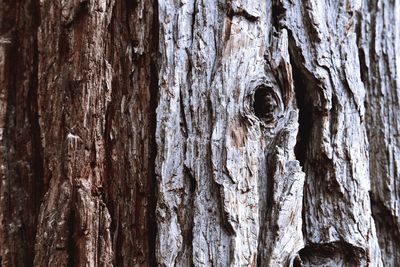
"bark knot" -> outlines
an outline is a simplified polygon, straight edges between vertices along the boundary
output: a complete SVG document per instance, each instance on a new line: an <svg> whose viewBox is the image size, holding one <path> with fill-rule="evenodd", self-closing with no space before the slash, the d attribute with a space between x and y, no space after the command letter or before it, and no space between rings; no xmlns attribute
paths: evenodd
<svg viewBox="0 0 400 267"><path fill-rule="evenodd" d="M265 85L258 85L254 92L253 99L253 106L254 114L262 121L268 124L275 122L278 116L280 110L279 105L279 96L275 93L273 89Z"/></svg>

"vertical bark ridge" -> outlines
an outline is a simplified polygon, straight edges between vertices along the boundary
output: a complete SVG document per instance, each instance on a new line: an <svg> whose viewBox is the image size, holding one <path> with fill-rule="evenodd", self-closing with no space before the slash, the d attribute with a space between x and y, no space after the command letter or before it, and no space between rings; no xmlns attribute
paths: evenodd
<svg viewBox="0 0 400 267"><path fill-rule="evenodd" d="M197 192L191 192L188 179L196 177L194 169L185 161L186 154L190 152L190 135L193 130L191 122L193 111L184 107L190 104L190 97L193 93L191 83L194 78L192 72L191 43L194 39L195 19L200 12L191 0L178 8L173 3L167 2L159 3L160 37L160 51L161 55L159 76L160 98L157 110L157 128L156 137L158 154L157 152L156 166L158 187L157 216L158 231L157 242L157 262L163 266L179 265L190 266L193 262L192 243L189 237L193 229L191 217L194 215L193 196ZM170 143L174 144L173 155L166 158L165 163L160 164L160 160L166 152ZM175 42L178 46L176 53L168 53L161 44L170 38L169 49L173 49ZM168 96L165 96L166 91L171 94L171 108L164 104ZM186 75L179 75L180 68L187 71ZM174 25L173 21L180 19L180 23ZM171 23L164 24L164 20L172 20ZM171 110L177 112L170 117ZM170 136L170 131L174 132L174 136ZM180 89L176 83L182 84ZM167 122L172 124L169 128ZM178 194L175 199L174 194ZM180 140L188 140L183 142Z"/></svg>
<svg viewBox="0 0 400 267"><path fill-rule="evenodd" d="M155 150L155 114L158 90L157 65L158 38L157 5L156 1L119 1L114 7L112 20L108 32L108 45L107 55L113 70L111 101L107 111L105 138L108 155L106 159L107 171L104 182L106 184L105 193L112 220L111 231L114 255L113 264L119 266L131 266L136 265L155 266L155 237L156 233L155 218Z"/></svg>
<svg viewBox="0 0 400 267"><path fill-rule="evenodd" d="M303 193L304 174L301 170L299 162L295 157L295 147L298 128L298 112L294 95L294 84L292 66L290 62L287 31L281 28L278 20L275 20L276 30L272 36L270 52L266 59L270 67L269 72L273 73L276 85L281 91L282 104L285 108L284 113L279 116L275 130L271 132L265 131L265 140L270 143L265 149L267 169L267 184L268 189L265 201L268 208L262 214L260 226L261 227L258 264L264 266L286 265L292 266L299 261L297 252L304 246L302 232L302 222L301 217Z"/></svg>
<svg viewBox="0 0 400 267"><path fill-rule="evenodd" d="M36 101L37 91L37 45L36 38L39 14L35 1L3 1L0 8L0 158L0 175L1 179L0 190L0 253L1 263L5 266L28 266L33 264L35 232L39 206L42 195L43 185L40 140L40 130L37 126L37 105Z"/></svg>
<svg viewBox="0 0 400 267"><path fill-rule="evenodd" d="M296 88L299 101L302 94L301 90L305 90L308 101L298 104L307 106L308 111L303 108L302 112L311 113L312 123L309 135L310 143L298 147L297 154L304 158L303 167L306 173L306 181L304 191L305 200L303 205L304 231L306 247L300 252L304 265L332 265L343 264L347 266L357 266L371 264L375 266L382 264L374 223L372 218L368 192L370 188L369 180L368 155L368 144L366 138L363 103L365 92L360 76L355 31L355 14L360 8L359 2L339 3L332 1L309 1L284 2L285 17L282 24L289 30L292 37L291 46L293 62L303 79L305 88ZM328 14L327 9L334 10ZM301 82L295 85L302 87ZM299 126L302 132L304 126Z"/></svg>
<svg viewBox="0 0 400 267"><path fill-rule="evenodd" d="M399 57L400 49L399 43L400 37L400 5L398 1L374 1L364 0L362 4L362 8L358 18L358 33L359 57L362 64L360 70L366 90L366 118L369 143L372 212L376 221L378 237L385 265L390 266L396 266L400 264L400 251L398 245L400 241L400 204L399 200L400 162L400 141L399 137L400 131L399 113L400 107Z"/></svg>
<svg viewBox="0 0 400 267"><path fill-rule="evenodd" d="M35 250L35 265L41 266L74 264L79 265L99 265L110 266L112 257L110 234L110 216L103 200L102 187L104 148L103 134L105 123L103 114L107 107L111 90L111 66L103 55L105 46L103 36L110 21L113 1L52 2L43 0L40 4L41 14L41 22L38 35L39 61L39 85L38 90L39 112L39 122L42 133L41 139L44 150L44 176L49 182L49 188L42 203L38 222ZM72 247L75 255L69 254Z"/></svg>
<svg viewBox="0 0 400 267"><path fill-rule="evenodd" d="M154 140L157 91L157 72L158 30L156 16L156 1L67 1L60 3L42 1L40 7L42 15L38 38L39 56L38 93L41 140L44 151L44 181L49 187L41 207L36 245L35 265L59 264L64 265L111 265L126 266L155 264L155 204L154 173L155 145Z"/></svg>
<svg viewBox="0 0 400 267"><path fill-rule="evenodd" d="M158 225L157 254L159 263L164 266L186 263L221 266L234 265L256 265L259 253L259 265L290 264L302 246L301 221L302 186L304 177L294 156L294 149L297 127L297 113L293 101L293 80L288 56L287 35L280 33L273 48L269 43L271 15L265 2L229 1L216 3L212 1L189 1L180 5L168 1L160 4L160 49L162 56L160 68L160 97L158 109L157 146L158 201L157 212ZM182 207L189 209L193 206L194 217L192 233L194 242L188 245L185 236L187 227L191 227L191 221L182 222ZM194 178L196 186L193 193L187 180L187 175ZM256 97L259 104L256 112L253 103ZM194 254L185 253L191 245ZM270 54L269 61L264 58L264 53ZM273 197L267 194L275 191ZM266 203L269 197L272 203Z"/></svg>

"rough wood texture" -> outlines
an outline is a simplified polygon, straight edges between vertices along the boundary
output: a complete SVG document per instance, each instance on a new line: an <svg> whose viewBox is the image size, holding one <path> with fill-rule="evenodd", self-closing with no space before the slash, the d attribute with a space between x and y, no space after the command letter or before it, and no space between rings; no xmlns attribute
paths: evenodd
<svg viewBox="0 0 400 267"><path fill-rule="evenodd" d="M153 33L154 9L152 1L132 2L95 1L12 1L1 3L2 32L1 55L1 166L1 217L0 254L3 266L29 266L34 262L35 266L132 266L153 263L155 228L150 212L155 206L153 201L154 171L155 92L157 91L156 70L151 53L157 45L157 35Z"/></svg>
<svg viewBox="0 0 400 267"><path fill-rule="evenodd" d="M379 265L381 260L373 220L371 216L370 202L368 191L370 189L368 161L368 145L364 122L365 112L363 103L365 92L360 76L354 14L361 8L361 2L337 3L323 3L323 1L306 1L304 9L299 2L285 3L281 8L285 17L283 26L289 29L293 40L291 48L299 76L295 86L297 95L303 94L303 105L300 109L304 117L299 121L310 120L309 126L300 133L301 142L307 142L302 146L303 165L306 173L305 198L303 209L306 246L301 252L305 265L325 265L364 266L368 264L375 266ZM324 10L334 10L327 15ZM305 28L309 31L299 30Z"/></svg>
<svg viewBox="0 0 400 267"><path fill-rule="evenodd" d="M303 245L301 230L301 212L303 177L298 163L294 158L294 147L297 130L297 114L295 110L288 50L288 39L286 31L277 33L276 45L269 49L269 42L271 14L265 3L233 2L223 4L211 1L191 1L178 5L172 1L166 1L159 6L161 20L160 51L165 57L160 66L160 97L157 112L158 129L156 134L158 148L157 165L159 186L157 211L159 228L157 254L159 263L166 266L184 266L191 261L194 265L237 266L256 265L258 256L261 265L269 264L274 265L287 264ZM257 119L253 105L254 101L261 101L265 107L263 96L270 99L270 110L263 110Z"/></svg>
<svg viewBox="0 0 400 267"><path fill-rule="evenodd" d="M382 254L382 258L386 266L400 266L400 260L400 166L400 71L400 1L366 1L358 18L358 39L360 62L360 73L366 89L366 121L369 144L371 179L371 199L373 216L376 223L378 238Z"/></svg>
<svg viewBox="0 0 400 267"><path fill-rule="evenodd" d="M400 174L400 88L398 83L400 67L400 4L398 0L284 0L262 1L236 0L61 0L2 0L0 7L0 266L365 266L400 266L399 178Z"/></svg>
<svg viewBox="0 0 400 267"><path fill-rule="evenodd" d="M37 224L37 217L43 193L43 176L42 147L40 141L40 130L37 118L38 110L36 97L38 77L37 68L38 61L36 31L38 22L37 17L37 5L32 1L0 1L0 180L0 266L28 266L33 263L35 236Z"/></svg>

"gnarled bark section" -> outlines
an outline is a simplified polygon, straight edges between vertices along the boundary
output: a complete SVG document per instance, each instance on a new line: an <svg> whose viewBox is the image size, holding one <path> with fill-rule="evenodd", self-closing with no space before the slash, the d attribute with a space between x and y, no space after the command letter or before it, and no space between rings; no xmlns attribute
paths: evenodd
<svg viewBox="0 0 400 267"><path fill-rule="evenodd" d="M196 266L229 266L282 265L292 263L298 252L303 246L301 230L301 213L303 174L294 156L294 148L297 131L297 113L294 101L293 83L288 51L288 38L286 32L279 32L272 39L271 8L264 2L230 1L223 2L205 1L187 1L179 6L173 1L160 2L160 51L163 57L160 63L160 97L157 112L158 129L156 134L158 149L157 161L158 189L157 217L158 221L157 255L159 263L164 266L181 265L192 263ZM194 179L196 186L192 192L189 181ZM193 220L181 220L186 216L194 216ZM191 231L191 238L186 238L187 231Z"/></svg>

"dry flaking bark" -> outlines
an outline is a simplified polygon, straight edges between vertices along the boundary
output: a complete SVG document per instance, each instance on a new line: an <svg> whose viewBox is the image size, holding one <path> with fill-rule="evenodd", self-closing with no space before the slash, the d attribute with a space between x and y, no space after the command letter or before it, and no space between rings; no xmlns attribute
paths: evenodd
<svg viewBox="0 0 400 267"><path fill-rule="evenodd" d="M399 119L399 71L400 3L396 1L346 0L285 0L263 1L233 0L70 0L54 1L44 0L14 1L2 0L0 7L0 266L301 266L396 266L400 264L399 199L400 156Z"/></svg>

